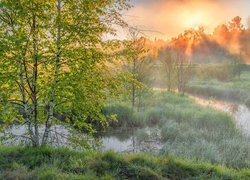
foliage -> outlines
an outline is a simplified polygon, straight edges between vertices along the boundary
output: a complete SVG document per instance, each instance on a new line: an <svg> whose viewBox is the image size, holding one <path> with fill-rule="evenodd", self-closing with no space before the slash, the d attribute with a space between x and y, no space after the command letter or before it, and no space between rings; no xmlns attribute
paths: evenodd
<svg viewBox="0 0 250 180"><path fill-rule="evenodd" d="M56 122L55 114L63 116L64 122L69 122L74 127L78 129L82 129L91 136L95 132L95 128L91 125L95 124L104 127L108 124L100 112L107 97L111 92L110 88L116 85L116 78L114 74L110 73L108 63L112 63L113 59L117 58L113 52L119 47L120 42L104 40L102 36L106 34L115 34L116 30L113 25L123 26L126 25L122 19L120 12L130 7L125 0L103 1L96 1L88 0L82 1L54 0L50 1L22 0L18 1L2 0L0 3L0 10L1 14L0 19L0 42L1 46L0 51L0 57L1 61L0 70L0 96L1 124L7 126L11 125L15 122L26 124L28 128L28 132L25 136L30 139L34 146L44 145L48 143L48 138L52 125ZM44 132L39 132L39 124L45 126ZM13 106L18 113L12 113Z"/></svg>
<svg viewBox="0 0 250 180"><path fill-rule="evenodd" d="M135 110L139 111L142 103L143 99L142 97L150 91L149 88L151 81L150 77L152 69L152 64L151 60L147 57L149 54L147 49L146 48L146 39L143 37L139 37L141 32L137 29L135 28L130 28L129 31L130 40L124 41L124 48L120 53L124 54L124 61L121 62L121 64L123 71L127 72L129 76L128 75L125 81L124 80L126 92L125 97L126 95L131 103L132 109Z"/></svg>

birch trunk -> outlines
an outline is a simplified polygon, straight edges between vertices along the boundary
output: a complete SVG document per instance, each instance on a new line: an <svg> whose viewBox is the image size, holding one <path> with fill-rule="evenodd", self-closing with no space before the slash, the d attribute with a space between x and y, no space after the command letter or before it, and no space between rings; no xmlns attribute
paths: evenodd
<svg viewBox="0 0 250 180"><path fill-rule="evenodd" d="M55 101L54 102L55 96L55 92L56 86L58 82L58 79L60 67L61 49L61 2L62 1L58 0L57 7L57 43L56 41L57 47L57 52L56 59L55 70L54 79L52 87L52 91L50 95L49 110L49 114L46 122L44 134L43 133L42 145L46 145L48 142L49 133L52 125L52 122L54 113Z"/></svg>
<svg viewBox="0 0 250 180"><path fill-rule="evenodd" d="M37 87L38 69L38 52L37 35L37 20L36 13L34 13L32 22L33 34L33 66L32 83L32 90L31 97L32 95L33 112L34 130L34 140L33 145L35 146L39 146L39 136L38 121L37 98ZM37 4L36 7L37 9Z"/></svg>
<svg viewBox="0 0 250 180"><path fill-rule="evenodd" d="M23 68L22 59L19 60L20 64L19 71L20 72L19 75L20 87L20 91L22 96L22 100L24 112L24 116L25 122L26 122L28 126L28 130L30 137L32 141L33 142L34 142L34 138L33 140L34 134L32 128L31 120L30 118L30 114L28 109L28 105L25 89L24 79L23 72Z"/></svg>

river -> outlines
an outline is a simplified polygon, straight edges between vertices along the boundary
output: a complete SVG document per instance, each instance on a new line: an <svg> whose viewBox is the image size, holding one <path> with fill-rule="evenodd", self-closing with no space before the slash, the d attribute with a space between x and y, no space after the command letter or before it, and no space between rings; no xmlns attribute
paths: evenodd
<svg viewBox="0 0 250 180"><path fill-rule="evenodd" d="M144 151L161 150L159 149L163 146L161 143L159 135L157 136L155 143L154 141L150 141L142 143L144 141L138 141L137 133L136 133L129 131L119 131L121 132L116 132L108 136L102 138L103 142L104 150L111 150L119 152L129 152L134 151L132 152ZM250 110L245 105L221 100L213 99L214 98L207 99L203 97L194 96L190 95L190 97L194 99L196 103L197 103L205 107L210 107L215 109L221 111L228 113L234 118L236 125L237 128L241 129L244 134L249 135L250 135ZM151 135L152 137L152 130L155 131L155 129L153 128L145 128L147 129L142 129L139 131L144 131ZM122 136L126 138L118 138ZM139 144L139 147L136 146L136 144ZM148 145L148 150L147 148Z"/></svg>
<svg viewBox="0 0 250 180"><path fill-rule="evenodd" d="M149 127L138 129L122 130L118 131L110 130L108 134L102 135L100 139L102 143L100 150L105 151L112 150L116 152L146 152L157 153L163 147L163 143L161 139L160 130L157 126L155 127ZM234 119L236 123L237 128L241 129L245 135L250 135L250 111L245 105L213 99L212 98L208 99L202 98L204 97L191 96L195 101L197 103L203 106L207 107L211 107L218 110L231 114ZM20 135L25 134L26 128L22 126L14 126L11 130L7 130L7 132L11 132L15 134ZM55 126L54 129L59 132L65 134L69 132L67 129L60 126ZM68 144L66 140L62 140L59 143L57 138L54 138L54 144L63 144L64 146ZM1 137L5 134L0 134ZM54 134L55 137L58 134Z"/></svg>
<svg viewBox="0 0 250 180"><path fill-rule="evenodd" d="M234 102L229 102L221 100L213 99L214 98L206 99L202 97L192 96L191 96L195 101L197 103L203 106L207 107L211 107L218 110L229 113L234 119L237 127L238 128L242 130L244 134L249 135L250 135L250 112L249 108L245 105Z"/></svg>

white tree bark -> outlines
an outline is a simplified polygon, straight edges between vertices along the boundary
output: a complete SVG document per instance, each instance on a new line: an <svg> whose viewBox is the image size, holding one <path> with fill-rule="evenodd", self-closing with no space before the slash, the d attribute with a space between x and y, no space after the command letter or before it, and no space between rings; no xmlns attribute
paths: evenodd
<svg viewBox="0 0 250 180"><path fill-rule="evenodd" d="M42 141L42 145L46 145L48 141L49 134L52 124L53 117L54 113L55 103L55 90L58 83L59 77L60 66L61 52L61 9L62 5L61 4L61 0L58 0L57 5L57 42L56 40L57 48L56 60L55 69L54 80L53 82L52 89L50 97L49 108L49 114L46 123L45 131L44 132Z"/></svg>

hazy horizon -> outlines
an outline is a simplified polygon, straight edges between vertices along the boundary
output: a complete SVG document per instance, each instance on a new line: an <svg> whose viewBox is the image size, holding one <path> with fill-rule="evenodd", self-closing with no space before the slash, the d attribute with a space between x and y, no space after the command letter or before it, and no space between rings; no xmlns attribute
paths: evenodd
<svg viewBox="0 0 250 180"><path fill-rule="evenodd" d="M138 27L139 28L145 30L146 35L151 38L160 38L166 40L176 36L181 33L186 29L192 28L196 28L199 26L204 26L207 33L212 33L215 27L221 24L226 23L236 16L240 16L245 27L249 25L247 22L250 15L248 11L248 7L250 7L250 1L246 0L232 1L234 0L203 0L201 1L195 0L131 0L131 3L133 6L129 11L124 14L125 19L128 21L129 25Z"/></svg>

